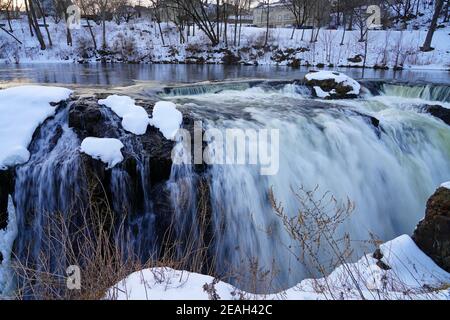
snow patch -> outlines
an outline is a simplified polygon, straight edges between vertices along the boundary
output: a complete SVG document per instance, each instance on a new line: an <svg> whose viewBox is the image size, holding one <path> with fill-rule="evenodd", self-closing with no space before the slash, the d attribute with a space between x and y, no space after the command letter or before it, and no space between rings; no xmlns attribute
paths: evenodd
<svg viewBox="0 0 450 320"><path fill-rule="evenodd" d="M355 80L348 76L344 74L339 72L329 71L322 71L324 70L316 72L311 72L305 75L306 80L310 81L315 80L320 81L333 79L335 83L344 85L345 86L349 86L353 89L346 94L352 94L359 95L361 89L361 85Z"/></svg>
<svg viewBox="0 0 450 320"><path fill-rule="evenodd" d="M314 89L317 96L317 97L321 98L325 98L330 97L330 93L323 90L318 86L314 86L313 89Z"/></svg>
<svg viewBox="0 0 450 320"><path fill-rule="evenodd" d="M98 101L98 103L107 106L121 118L122 118L122 125L124 129L134 134L138 135L142 135L146 133L147 127L149 123L148 115L144 108L135 104L135 100L127 96L112 95L104 99Z"/></svg>
<svg viewBox="0 0 450 320"><path fill-rule="evenodd" d="M120 150L125 147L122 142L118 139L106 138L99 138L89 137L84 139L81 145L80 151L90 156L95 159L100 160L108 165L108 169L112 168L123 161L123 156Z"/></svg>
<svg viewBox="0 0 450 320"><path fill-rule="evenodd" d="M3 230L0 230L0 252L3 258L0 262L0 296L6 296L12 284L11 282L13 278L10 264L11 260L11 255L14 242L17 236L17 227L15 210L12 198L9 195L8 202L8 221L7 228Z"/></svg>
<svg viewBox="0 0 450 320"><path fill-rule="evenodd" d="M56 87L36 86L21 86L0 90L0 170L27 162L30 158L30 154L27 148L31 141L35 130L49 117L55 114L56 108L50 105L51 102L59 102L68 99L72 91L68 89Z"/></svg>
<svg viewBox="0 0 450 320"><path fill-rule="evenodd" d="M181 126L183 118L181 112L176 109L176 105L171 102L161 101L156 103L153 110L152 116L154 116L150 120L150 124L155 127L159 129L166 139L173 140L177 132Z"/></svg>
<svg viewBox="0 0 450 320"><path fill-rule="evenodd" d="M443 188L450 189L450 181L444 183L440 186Z"/></svg>
<svg viewBox="0 0 450 320"><path fill-rule="evenodd" d="M290 289L276 294L258 295L241 291L231 285L220 281L213 286L220 299L265 299L269 300L280 299L294 300L351 299L367 299L371 300L382 299L449 299L450 295L449 290L437 290L450 282L450 274L440 268L418 248L409 236L405 235L379 246L384 256L381 260L391 268L383 271L377 264L378 260L374 259L372 255L367 255L357 262L339 267L327 277L322 279L307 279ZM205 285L210 286L214 281L213 277L185 271L179 271L168 268L153 268L136 272L119 282L106 293L106 299L130 300L170 300L179 299L202 300L210 299L209 293L203 289ZM351 280L349 269L355 280ZM436 291L426 290L435 287Z"/></svg>

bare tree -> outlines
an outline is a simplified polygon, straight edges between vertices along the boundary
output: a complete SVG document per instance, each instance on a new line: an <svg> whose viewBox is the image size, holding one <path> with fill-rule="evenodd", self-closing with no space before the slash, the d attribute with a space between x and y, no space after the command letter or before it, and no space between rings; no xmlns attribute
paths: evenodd
<svg viewBox="0 0 450 320"><path fill-rule="evenodd" d="M94 16L95 12L94 5L92 0L78 0L77 3L81 9L82 15L84 15L94 47L94 50L97 50L97 41L90 22L90 16Z"/></svg>
<svg viewBox="0 0 450 320"><path fill-rule="evenodd" d="M431 46L433 36L437 26L437 21L443 8L444 0L436 0L435 4L435 8L432 20L424 43L420 50L425 52L430 51L434 50Z"/></svg>
<svg viewBox="0 0 450 320"><path fill-rule="evenodd" d="M34 34L36 34L36 36L39 42L41 50L45 50L46 46L40 29L39 24L36 13L36 7L32 0L26 0L25 2L28 19L30 30L34 30Z"/></svg>
<svg viewBox="0 0 450 320"><path fill-rule="evenodd" d="M291 11L295 18L296 24L293 29L291 36L291 39L295 38L294 37L295 31L297 28L299 29L303 27L307 21L309 17L311 8L313 3L309 0L289 0L286 4L287 8Z"/></svg>
<svg viewBox="0 0 450 320"><path fill-rule="evenodd" d="M213 46L219 45L220 41L219 23L220 19L220 5L217 9L219 12L219 16L215 18L218 20L214 23L212 18L209 13L208 9L209 1L195 0L173 0L168 4L168 8L173 10L180 11L184 15L194 22L197 26L208 38L211 42ZM218 0L218 4L221 2Z"/></svg>
<svg viewBox="0 0 450 320"><path fill-rule="evenodd" d="M46 19L46 13L43 6L41 2L43 0L36 0L35 2L41 16L42 16L44 27L45 28L49 44L50 47L54 46L53 45L51 37Z"/></svg>

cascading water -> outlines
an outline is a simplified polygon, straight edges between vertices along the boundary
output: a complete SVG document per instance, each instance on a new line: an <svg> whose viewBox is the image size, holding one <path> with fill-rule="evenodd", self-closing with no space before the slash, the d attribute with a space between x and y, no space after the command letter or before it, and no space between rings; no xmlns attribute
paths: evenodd
<svg viewBox="0 0 450 320"><path fill-rule="evenodd" d="M450 179L450 128L441 121L422 111L423 105L437 103L448 107L448 91L433 87L414 89L409 87L384 85L379 95L354 100L328 101L311 100L308 88L294 84L247 83L230 84L168 90L166 98L175 101L181 109L189 110L196 119L202 119L204 129L280 129L279 172L272 176L262 176L259 165L213 165L198 173L192 165L173 165L170 178L160 190L155 190L148 150L153 142L126 132L121 126L121 120L109 109L100 106L105 136L120 139L124 145L123 153L125 161L108 172L106 181L112 208L117 213L123 213L127 235L135 252L144 261L160 252L161 239L157 236L166 217L158 209L161 201L173 209L173 240L180 240L175 249L180 257L190 250L207 246L209 255L215 260L216 275L224 276L244 288L250 284L232 276L235 270L246 272L250 261L257 258L260 268L277 269L272 289L290 287L311 274L310 266L300 264L288 250L291 240L269 203L269 189L273 189L277 201L282 203L286 213L294 216L299 206L291 190L301 186L308 190L318 189L323 193L329 191L338 199L350 198L356 205L355 213L344 227L356 240L367 240L369 231L385 241L403 233L410 233L423 215L426 201L440 183ZM86 203L86 179L77 135L68 125L68 107L61 106L54 117L46 121L37 132L30 147L31 157L29 162L16 168L14 199L18 233L14 251L18 257L31 263L39 261L39 253L50 251L49 264L67 268L63 248L43 231L59 211L65 219L68 214L83 210ZM203 235L200 226L205 220L211 234ZM177 144L176 151L185 156L182 144ZM210 217L198 216L210 212ZM168 190L169 197L161 195Z"/></svg>
<svg viewBox="0 0 450 320"><path fill-rule="evenodd" d="M52 252L48 265L52 268L60 268L65 265L64 260L64 251L57 242L50 239L49 234L43 231L59 218L58 213L66 219L70 213L74 213L83 210L84 188L83 172L81 170L79 148L80 143L76 135L67 125L68 112L67 108L62 108L55 117L48 120L41 126L29 149L31 153L30 161L16 169L16 178L14 196L18 229L18 234L15 246L16 255L23 261L29 261L31 265L36 264L37 268L42 267L38 262L40 251Z"/></svg>
<svg viewBox="0 0 450 320"><path fill-rule="evenodd" d="M261 176L258 166L246 165L212 165L209 170L212 212L215 229L215 255L220 274L229 274L231 270L243 270L252 258L257 258L260 265L268 269L278 269L274 286L286 288L296 284L305 277L312 276L309 266L300 265L288 249L291 239L275 215L268 199L268 191L273 188L276 199L282 203L286 213L292 216L297 214L298 204L291 190L302 186L308 190L313 190L318 185L321 192L330 192L338 199L350 198L356 204L356 210L345 227L353 239L368 240L370 231L384 241L404 233L410 234L424 213L426 201L440 183L450 178L450 127L429 115L418 112L423 101L399 101L394 97L374 97L368 96L364 99L327 102L315 101L304 95L301 88L292 89L291 85L281 90L267 90L257 87L241 91L226 91L215 94L169 97L183 108L191 110L205 122L205 127L223 130L229 128L250 129L276 128L280 130L280 170L275 176ZM375 127L369 116L380 119L380 128Z"/></svg>
<svg viewBox="0 0 450 320"><path fill-rule="evenodd" d="M154 230L155 216L150 192L151 186L149 156L146 154L140 137L127 132L120 127L121 120L109 108L102 108L101 111L106 127L112 128L114 134L124 145L124 152L129 158L133 159L132 164L132 169L136 174L137 181L132 181L133 179L123 166L117 166L111 170L110 186L111 190L112 209L117 213L126 213L127 217L125 221L126 228L130 232L125 235L130 241L135 253L139 255L144 261L150 258L156 251L156 236ZM132 191L132 186L136 187Z"/></svg>

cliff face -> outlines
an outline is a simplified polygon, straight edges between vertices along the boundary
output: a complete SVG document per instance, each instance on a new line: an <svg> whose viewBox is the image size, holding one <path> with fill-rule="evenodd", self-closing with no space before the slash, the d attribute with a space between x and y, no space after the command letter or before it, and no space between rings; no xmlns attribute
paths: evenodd
<svg viewBox="0 0 450 320"><path fill-rule="evenodd" d="M441 186L429 200L427 204L426 216L418 225L414 233L413 238L420 249L430 257L441 267L448 272L450 272L450 189Z"/></svg>

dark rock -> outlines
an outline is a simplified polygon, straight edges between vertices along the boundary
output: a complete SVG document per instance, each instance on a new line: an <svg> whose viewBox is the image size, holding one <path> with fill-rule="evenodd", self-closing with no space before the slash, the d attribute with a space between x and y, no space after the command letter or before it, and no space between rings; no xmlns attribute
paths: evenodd
<svg viewBox="0 0 450 320"><path fill-rule="evenodd" d="M305 79L307 85L312 87L317 86L321 88L325 92L329 93L329 97L326 99L348 99L357 98L357 95L353 94L348 94L353 90L353 86L346 85L343 83L339 83L335 82L335 80L331 78L331 79L316 80L316 79L309 80Z"/></svg>
<svg viewBox="0 0 450 320"><path fill-rule="evenodd" d="M373 254L373 258L377 260L381 260L384 256L379 248L377 248L375 252Z"/></svg>
<svg viewBox="0 0 450 320"><path fill-rule="evenodd" d="M441 267L448 272L450 272L450 190L445 188L441 187L435 193L428 201L425 218L418 225L412 237L415 242L421 250L436 262Z"/></svg>
<svg viewBox="0 0 450 320"><path fill-rule="evenodd" d="M90 136L99 137L106 136L104 134L105 128L100 125L102 119L102 115L100 109L96 101L85 99L81 99L73 104L70 109L69 114L69 127L75 129L80 136L85 137Z"/></svg>
<svg viewBox="0 0 450 320"><path fill-rule="evenodd" d="M356 54L356 56L352 58L351 58L346 59L350 62L355 63L361 63L363 60L363 56L358 54L357 56Z"/></svg>
<svg viewBox="0 0 450 320"><path fill-rule="evenodd" d="M238 56L229 50L224 50L222 59L222 63L226 65L235 65L240 63L241 57Z"/></svg>
<svg viewBox="0 0 450 320"><path fill-rule="evenodd" d="M446 123L448 125L450 125L450 109L445 108L440 105L429 105L425 106L426 111L435 117L436 117L440 119Z"/></svg>
<svg viewBox="0 0 450 320"><path fill-rule="evenodd" d="M300 68L301 64L300 59L295 58L287 65L293 68L298 68L296 69Z"/></svg>
<svg viewBox="0 0 450 320"><path fill-rule="evenodd" d="M379 268L386 271L391 270L391 267L387 265L387 264L380 260L378 260L376 264Z"/></svg>

